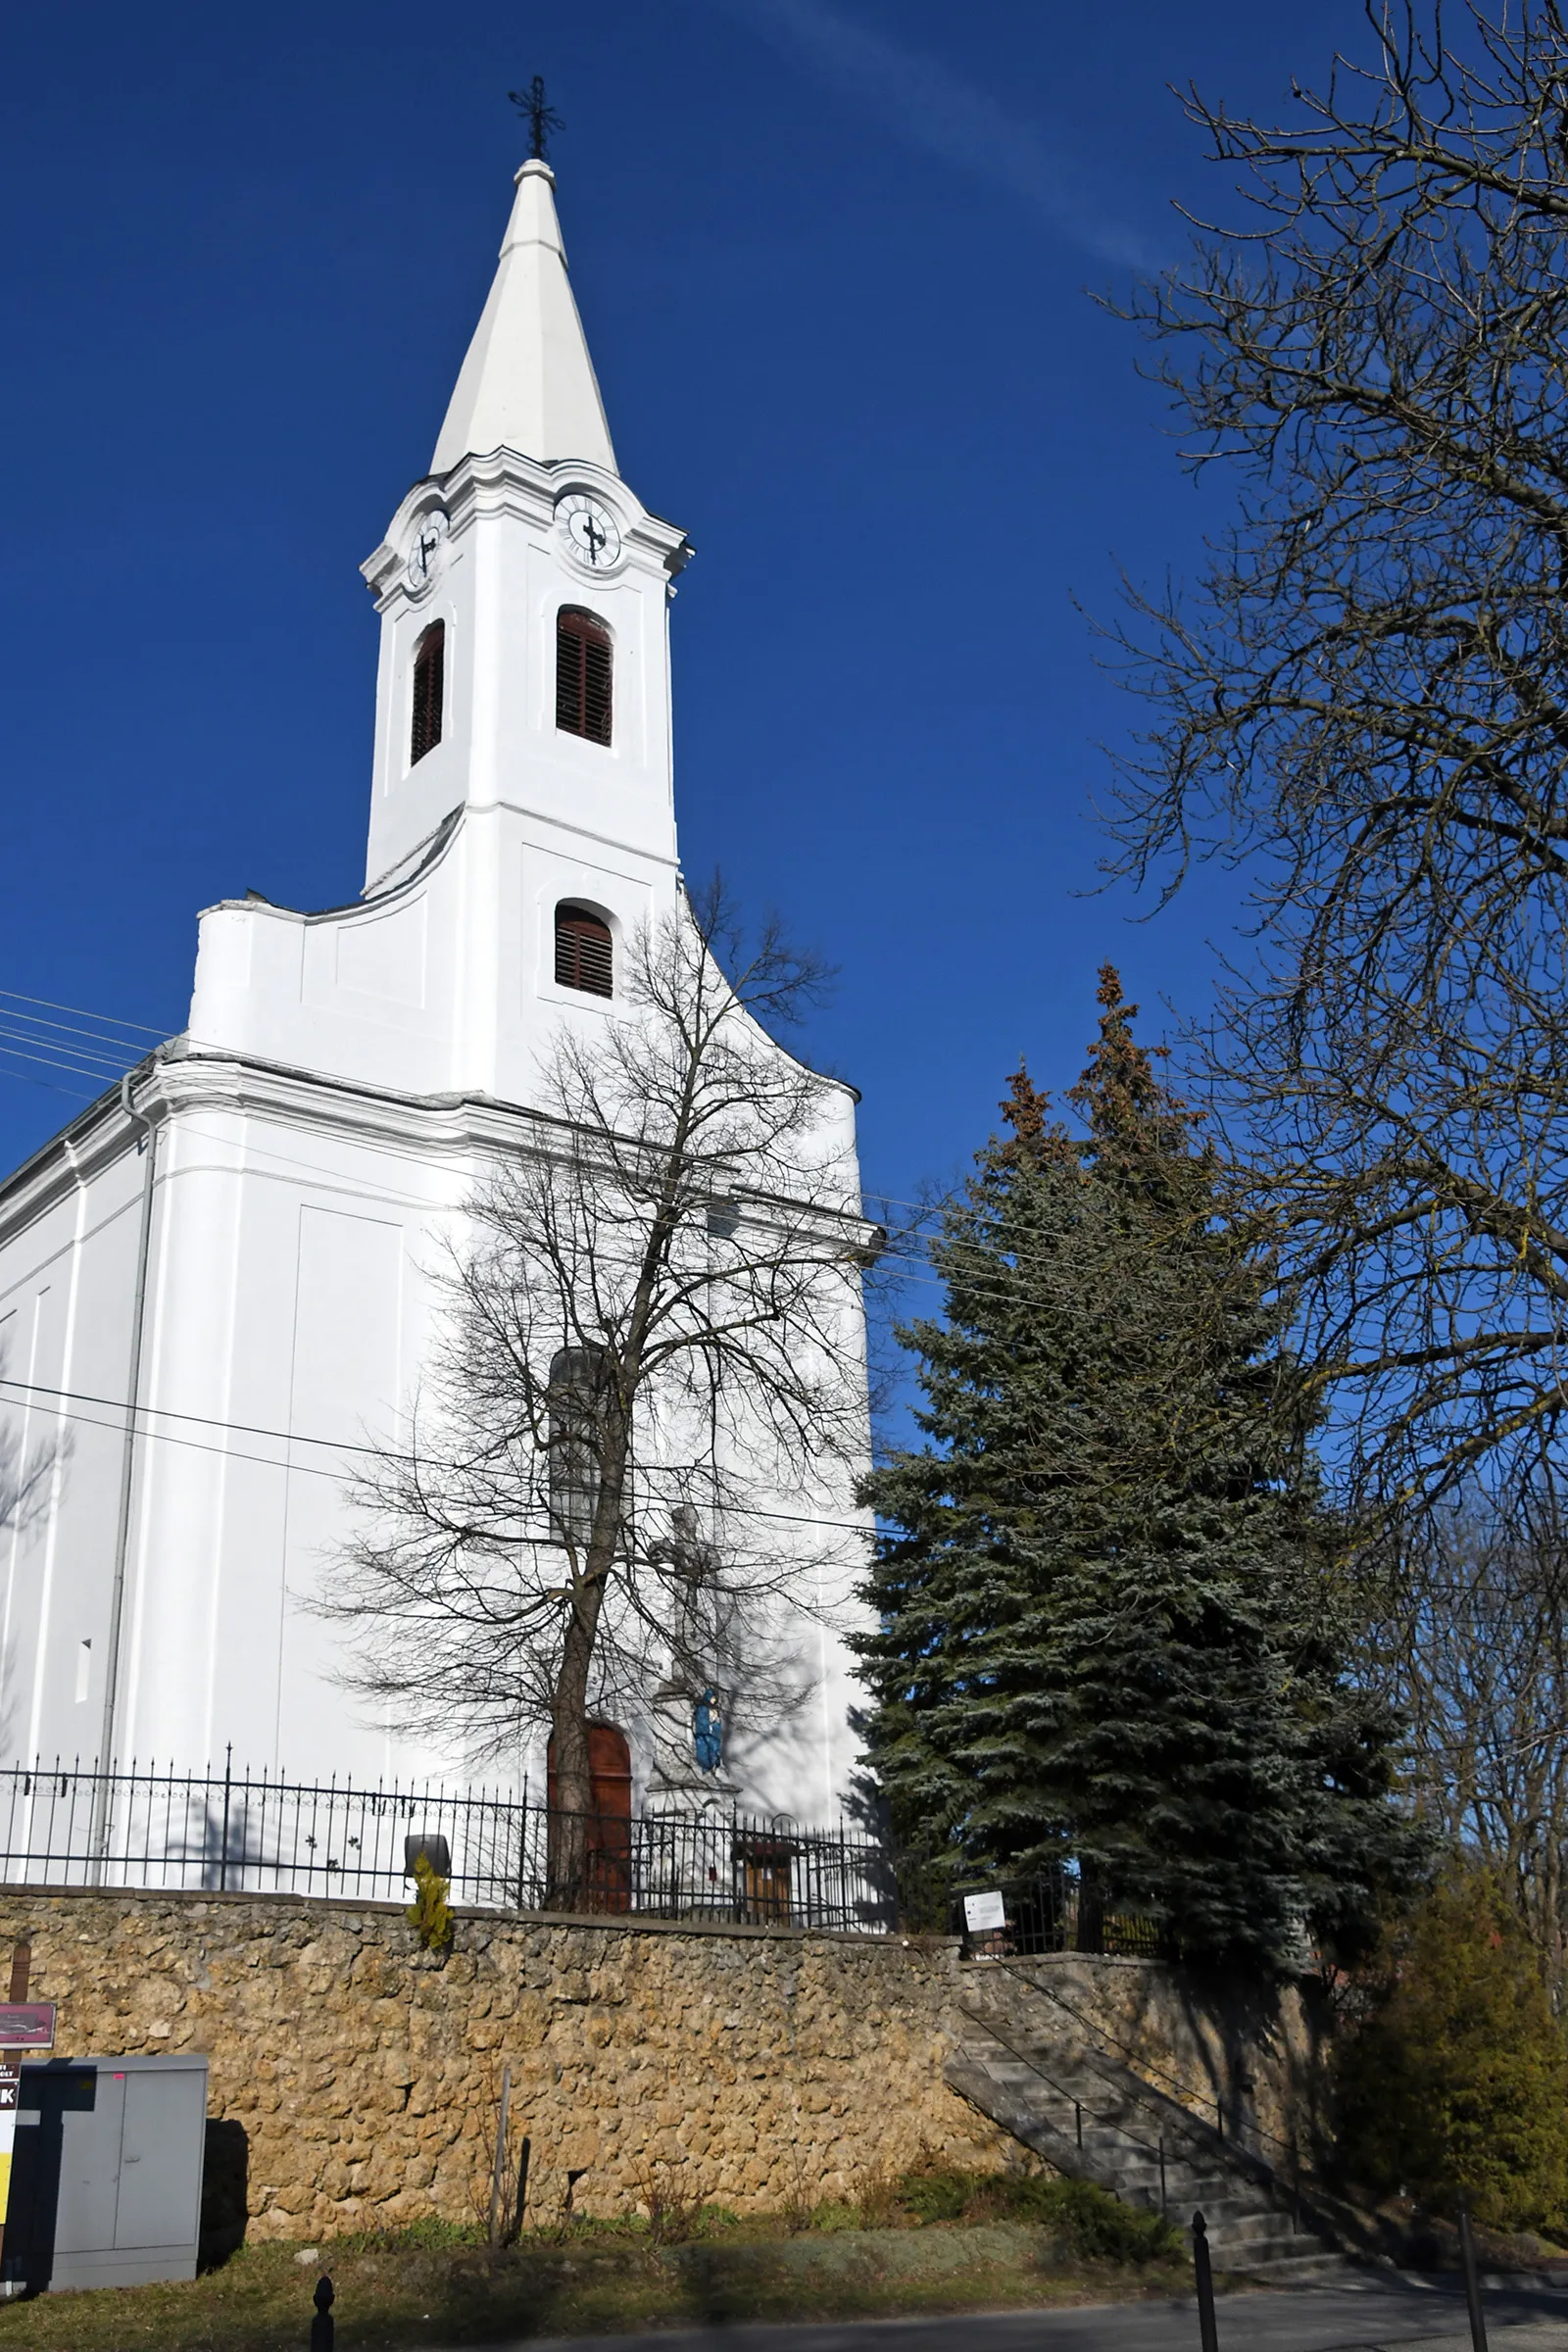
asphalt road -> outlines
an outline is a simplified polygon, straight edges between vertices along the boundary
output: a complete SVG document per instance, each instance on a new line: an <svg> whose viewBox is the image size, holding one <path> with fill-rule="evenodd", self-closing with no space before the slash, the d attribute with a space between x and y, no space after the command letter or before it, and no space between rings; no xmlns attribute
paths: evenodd
<svg viewBox="0 0 1568 2352"><path fill-rule="evenodd" d="M1081 2307L1077 2309L833 2325L755 2326L591 2339L591 2352L1200 2352L1196 2304L1185 2301ZM1469 2352L1469 2327L1462 2289L1456 2282L1372 2273L1354 2284L1222 2296L1216 2306L1219 2352L1378 2352L1396 2345L1403 2352ZM1494 2287L1484 2295L1488 2333L1499 2352L1568 2352L1568 2291ZM508 2352L590 2352L590 2343L580 2339L532 2340Z"/></svg>

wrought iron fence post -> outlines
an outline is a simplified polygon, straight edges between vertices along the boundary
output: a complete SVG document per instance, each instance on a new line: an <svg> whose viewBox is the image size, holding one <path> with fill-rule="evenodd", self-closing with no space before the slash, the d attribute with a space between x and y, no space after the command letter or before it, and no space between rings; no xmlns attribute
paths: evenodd
<svg viewBox="0 0 1568 2352"><path fill-rule="evenodd" d="M228 1861L229 1822L232 1745L230 1741L225 1749L225 1770L223 1786L223 1802L220 1875L220 1891L227 1892L226 1880Z"/></svg>
<svg viewBox="0 0 1568 2352"><path fill-rule="evenodd" d="M1160 2189L1160 2203L1162 2216L1168 2215L1168 2205L1165 2141L1162 2131L1158 2139L1158 2159Z"/></svg>
<svg viewBox="0 0 1568 2352"><path fill-rule="evenodd" d="M1467 2200L1461 2196L1458 2207L1460 2241L1473 2352L1489 2352L1477 2263Z"/></svg>
<svg viewBox="0 0 1568 2352"><path fill-rule="evenodd" d="M1200 2210L1193 2215L1192 2230L1195 2275L1200 2323L1201 2352L1218 2352L1211 2265L1204 2219Z"/></svg>
<svg viewBox="0 0 1568 2352"><path fill-rule="evenodd" d="M132 1758L126 1770L19 1764L0 1769L9 1789L6 1858L9 1876L42 1884L101 1884L111 1871L128 1886L207 1888L229 1892L231 1873L256 1891L310 1891L321 1886L394 1898L402 1891L396 1824L450 1839L455 1896L495 1908L550 1907L551 1814L547 1808L477 1791L307 1783L234 1771L230 1745L222 1774L179 1772ZM828 1932L873 1932L883 1918L888 1852L880 1843L770 1822L618 1815L594 1818L592 1906L669 1917L760 1918ZM215 1803L222 1808L217 1854L211 1828ZM233 1815L236 1795L242 1809L237 1841Z"/></svg>
<svg viewBox="0 0 1568 2352"><path fill-rule="evenodd" d="M1076 2143L1081 2152L1083 2145L1083 2135L1082 2107L1081 2102L1075 2099L1074 2103Z"/></svg>

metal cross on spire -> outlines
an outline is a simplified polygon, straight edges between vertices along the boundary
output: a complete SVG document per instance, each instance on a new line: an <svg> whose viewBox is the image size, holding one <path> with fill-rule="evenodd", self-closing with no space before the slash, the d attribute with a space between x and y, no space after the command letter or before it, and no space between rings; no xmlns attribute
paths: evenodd
<svg viewBox="0 0 1568 2352"><path fill-rule="evenodd" d="M543 77L536 74L525 90L509 92L510 100L528 121L530 135L530 159L546 160L550 135L565 127L564 121L548 102Z"/></svg>

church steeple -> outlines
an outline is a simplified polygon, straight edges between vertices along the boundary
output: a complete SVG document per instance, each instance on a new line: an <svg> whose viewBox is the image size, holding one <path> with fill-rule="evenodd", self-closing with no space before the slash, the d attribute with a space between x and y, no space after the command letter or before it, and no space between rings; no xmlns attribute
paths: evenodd
<svg viewBox="0 0 1568 2352"><path fill-rule="evenodd" d="M648 512L619 474L566 271L547 163L536 154L516 173L516 196L495 281L461 372L428 475L410 489L365 571L383 620L367 891L400 888L411 860L430 850L454 811L464 810L464 858L513 856L510 826L527 821L530 875L555 874L560 903L616 914L612 891L584 864L591 841L623 877L633 862L657 892L672 887L675 868L666 616L671 581L691 551L681 530Z"/></svg>
<svg viewBox="0 0 1568 2352"><path fill-rule="evenodd" d="M553 194L555 176L543 159L534 156L515 174L516 194L492 288L463 365L432 459L431 473L445 475L466 456L483 456L504 447L543 464L579 460L615 473L615 460L597 381L569 282Z"/></svg>

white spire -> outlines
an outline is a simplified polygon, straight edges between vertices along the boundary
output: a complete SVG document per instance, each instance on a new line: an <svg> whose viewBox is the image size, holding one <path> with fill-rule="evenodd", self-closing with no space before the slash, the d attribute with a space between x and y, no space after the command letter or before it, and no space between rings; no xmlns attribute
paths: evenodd
<svg viewBox="0 0 1568 2352"><path fill-rule="evenodd" d="M467 352L433 455L431 472L443 474L467 455L485 455L503 446L540 462L578 459L616 470L603 404L568 279L564 252L553 198L554 174L538 158L525 162L515 175L517 192L489 297Z"/></svg>

